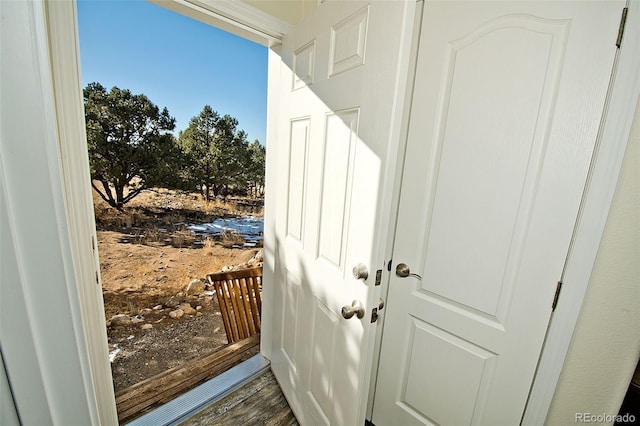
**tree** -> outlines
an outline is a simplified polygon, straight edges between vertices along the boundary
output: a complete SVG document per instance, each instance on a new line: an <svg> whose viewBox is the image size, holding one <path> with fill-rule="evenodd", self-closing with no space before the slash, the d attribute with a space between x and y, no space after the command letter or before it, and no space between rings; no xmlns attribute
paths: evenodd
<svg viewBox="0 0 640 426"><path fill-rule="evenodd" d="M93 187L108 204L119 209L145 189L156 186L165 186L174 187L180 184L178 171L181 165L181 153L171 132L175 127L175 119L170 116L166 106L162 111L143 94L134 95L128 90L123 90L114 86L109 93L101 84L93 82L83 90L87 137L92 183ZM102 187L96 186L95 181L99 181Z"/></svg>
<svg viewBox="0 0 640 426"><path fill-rule="evenodd" d="M246 181L244 177L248 144L245 132L237 129L238 120L228 115L221 116L208 105L205 105L199 115L192 118L186 130L179 132L178 144L190 160L191 165L189 173L194 184L199 188L207 200L233 187L246 186Z"/></svg>
<svg viewBox="0 0 640 426"><path fill-rule="evenodd" d="M266 152L265 147L260 144L258 140L253 140L255 141L248 146L248 155L247 157L248 163L246 167L246 178L248 185L248 192L256 196L262 195L264 193L265 173L265 168Z"/></svg>

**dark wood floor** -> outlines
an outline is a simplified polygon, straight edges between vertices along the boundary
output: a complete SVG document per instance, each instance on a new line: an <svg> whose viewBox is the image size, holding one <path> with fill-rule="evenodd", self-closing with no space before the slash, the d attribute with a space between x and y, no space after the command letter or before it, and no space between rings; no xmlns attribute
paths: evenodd
<svg viewBox="0 0 640 426"><path fill-rule="evenodd" d="M259 425L278 426L292 426L298 424L272 373L269 370L222 399L205 408L179 424L183 426L234 425L247 426Z"/></svg>

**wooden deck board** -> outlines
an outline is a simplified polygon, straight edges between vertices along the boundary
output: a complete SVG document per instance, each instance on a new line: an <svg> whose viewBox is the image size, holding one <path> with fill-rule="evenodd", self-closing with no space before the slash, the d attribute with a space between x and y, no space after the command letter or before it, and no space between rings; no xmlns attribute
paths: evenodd
<svg viewBox="0 0 640 426"><path fill-rule="evenodd" d="M155 408L167 402L249 358L259 352L260 334L250 337L227 346L219 350L169 370L122 390L116 394L116 404L119 422L123 424L130 421Z"/></svg>
<svg viewBox="0 0 640 426"><path fill-rule="evenodd" d="M180 423L181 426L230 425L254 425L283 426L297 426L298 424L271 371L268 371L241 387L224 398L207 407Z"/></svg>

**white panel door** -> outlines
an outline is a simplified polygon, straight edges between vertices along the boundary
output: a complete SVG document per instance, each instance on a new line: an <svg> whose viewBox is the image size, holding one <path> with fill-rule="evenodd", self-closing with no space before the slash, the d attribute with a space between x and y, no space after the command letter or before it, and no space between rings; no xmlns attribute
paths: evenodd
<svg viewBox="0 0 640 426"><path fill-rule="evenodd" d="M521 420L551 313L552 299L565 262L598 130L616 49L615 42L624 1L590 2L537 2L427 1L424 10L394 251L373 417L375 425L439 424L444 425L517 425ZM405 263L416 276L398 277L394 271L399 263Z"/></svg>
<svg viewBox="0 0 640 426"><path fill-rule="evenodd" d="M271 358L273 371L300 423L312 425L354 425L364 423L375 330L370 320L374 294L375 265L382 266L383 258L376 259L376 240L384 240L388 229L377 226L382 176L386 167L400 72L407 72L398 66L403 34L408 28L402 23L415 7L415 2L379 1L371 2L327 1L285 37L282 47L278 147L277 172L276 204L274 308ZM366 313L363 318L344 319L341 312L344 306L350 307L353 301L361 302ZM362 263L370 272L366 280L353 278L352 269ZM388 28L398 29L389 34Z"/></svg>

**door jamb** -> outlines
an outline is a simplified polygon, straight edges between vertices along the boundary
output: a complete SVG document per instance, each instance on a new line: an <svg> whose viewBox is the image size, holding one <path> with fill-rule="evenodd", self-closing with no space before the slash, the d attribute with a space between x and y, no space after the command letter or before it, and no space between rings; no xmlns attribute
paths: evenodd
<svg viewBox="0 0 640 426"><path fill-rule="evenodd" d="M594 165L585 196L583 212L577 227L572 252L567 262L565 281L566 285L550 326L547 341L542 353L538 370L522 424L540 424L544 423L568 350L571 337L576 324L615 189L636 106L640 92L640 37L640 6L630 4L627 25L627 32L619 53L619 60L612 84L609 104L601 125L601 142L594 158ZM58 100L61 92L80 87L79 75L75 74L62 74L54 78L54 91L56 95L56 113L59 129L70 125L73 133L74 122L78 119L78 111L82 111L81 98L70 97L64 101L67 109L62 108ZM90 221L93 213L82 199L91 191L87 183L81 191L65 179L65 208L69 217L78 217ZM56 16L49 15L47 33L49 38L54 34L66 34L77 41L77 23L74 3L73 12L63 11ZM67 139L59 138L60 152L74 154L62 163L63 175L84 173L86 153L79 153L79 146L70 146ZM92 370L94 389L100 405L109 406L115 403L108 398L109 392L100 391L102 387L109 386L110 382L99 381L96 372L109 365L105 354L93 356ZM77 328L88 338L93 334L101 332L97 328L98 318L102 319L102 313L92 309L85 312L86 316L75 319ZM79 57L76 49L60 49L51 51L52 67L65 62L79 70ZM92 257L84 255L74 246L71 252L76 270L96 268ZM82 241L86 236L83 229L73 223L69 231L70 237ZM399 141L397 156L400 165L406 141ZM397 213L388 211L389 223L394 223ZM390 170L385 178L395 180L394 171ZM74 25L65 27L65 19L71 19ZM185 4L184 0L171 0L172 4ZM100 348L90 347L88 352L101 352ZM390 188L395 187L396 181L385 183ZM47 2L48 9L59 2ZM384 253L390 253L392 249L388 245ZM230 3L242 3L235 0Z"/></svg>

